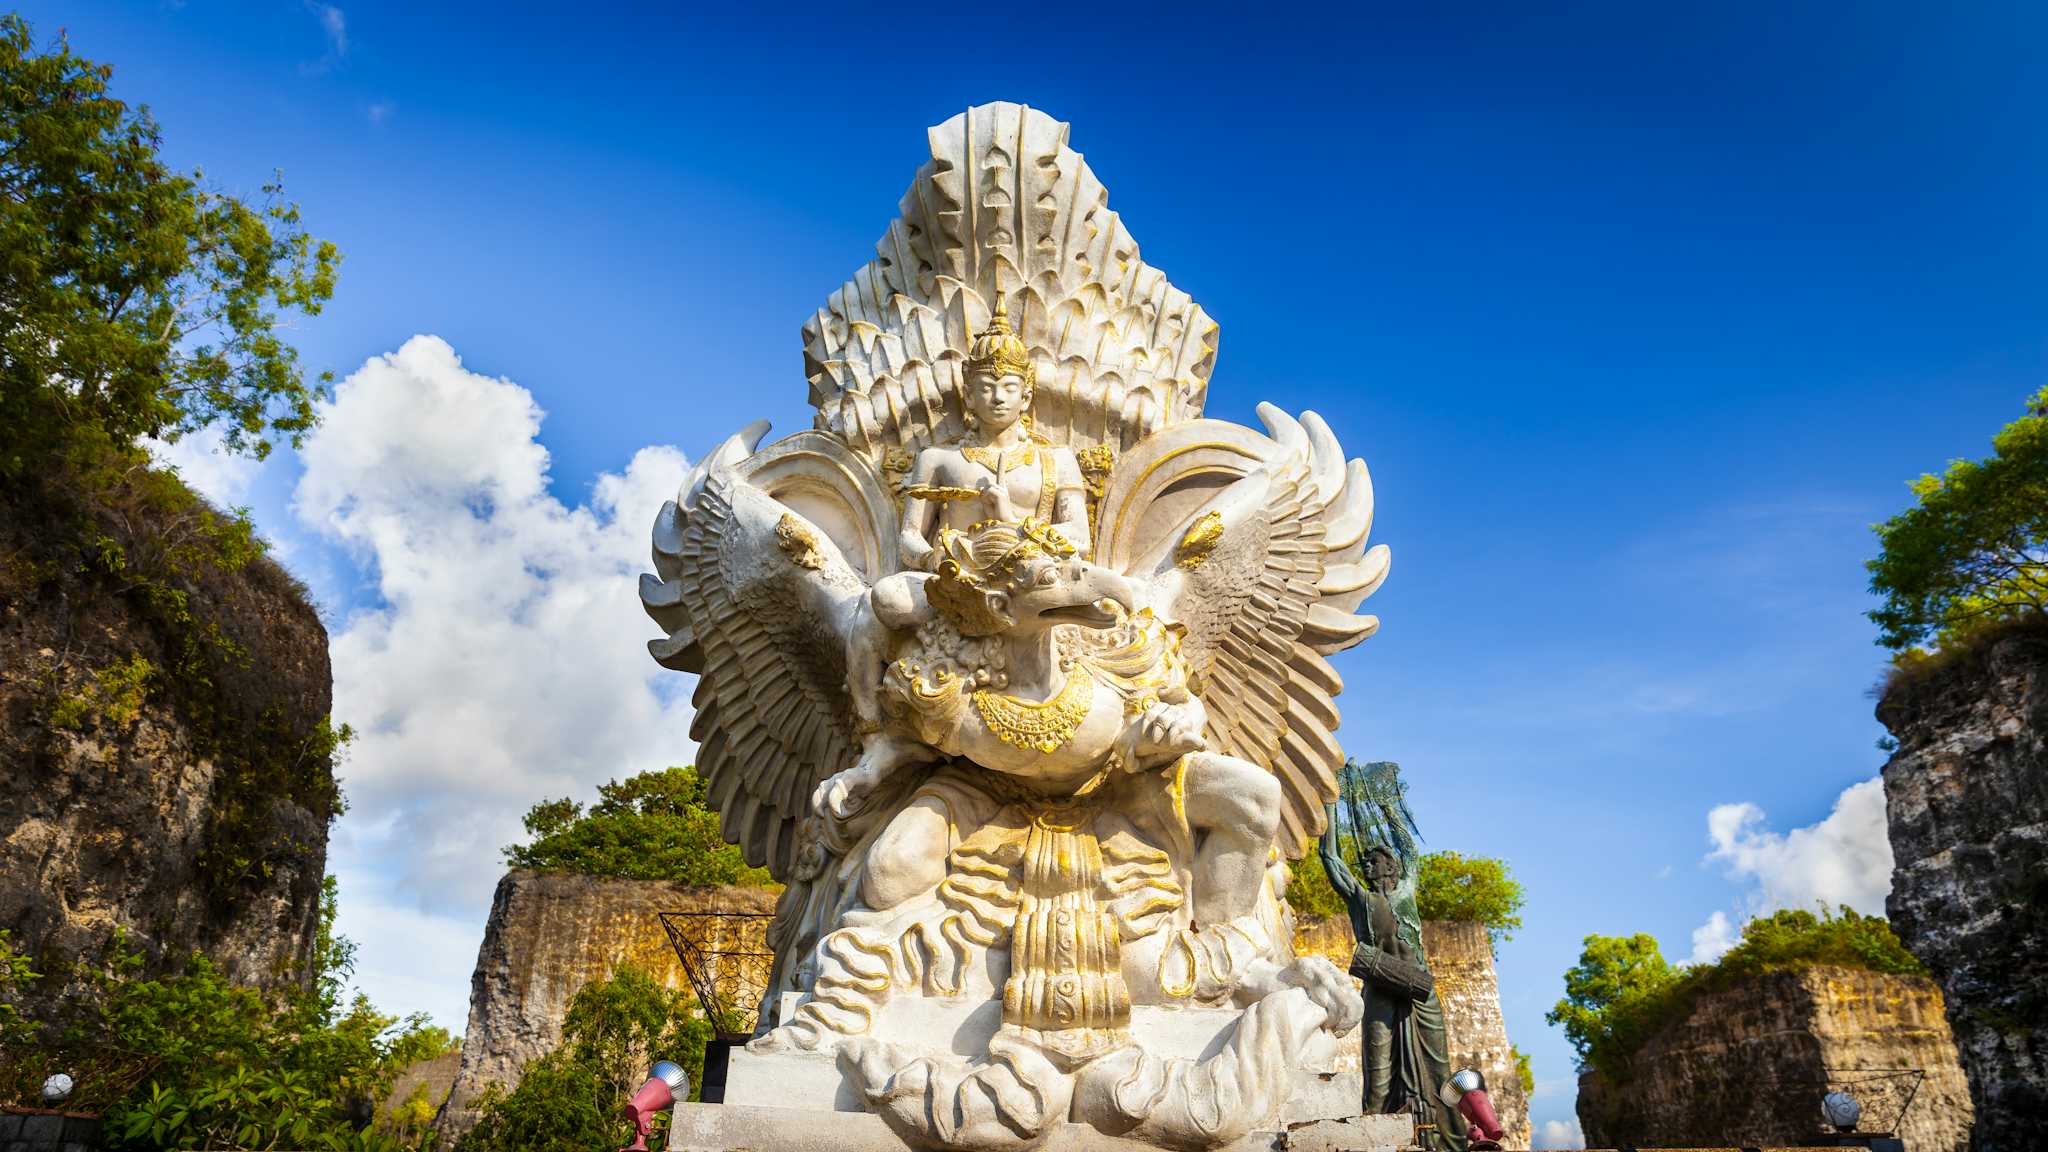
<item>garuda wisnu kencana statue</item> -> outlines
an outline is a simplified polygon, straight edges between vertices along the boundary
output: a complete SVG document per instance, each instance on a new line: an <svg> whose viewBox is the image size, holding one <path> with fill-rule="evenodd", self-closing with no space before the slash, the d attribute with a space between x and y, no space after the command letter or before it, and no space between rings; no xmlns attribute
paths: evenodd
<svg viewBox="0 0 2048 1152"><path fill-rule="evenodd" d="M1260 405L1264 432L1201 416L1218 327L1145 262L1061 124L1021 105L992 103L930 130L931 151L872 261L834 294L802 331L816 427L763 447L766 424L752 425L703 458L658 519L642 600L668 634L650 647L664 666L695 673L697 762L726 836L785 885L770 934L776 964L757 1036L733 1066L779 1060L785 1095L823 1061L840 1093L920 1147L1020 1147L1066 1121L1176 1147L1213 1147L1279 1122L1305 1066L1361 1020L1360 995L1331 963L1292 954L1287 868L1314 848L1337 790L1339 679L1326 658L1369 637L1378 621L1354 612L1387 574L1388 549L1367 546L1373 488L1319 418Z"/></svg>

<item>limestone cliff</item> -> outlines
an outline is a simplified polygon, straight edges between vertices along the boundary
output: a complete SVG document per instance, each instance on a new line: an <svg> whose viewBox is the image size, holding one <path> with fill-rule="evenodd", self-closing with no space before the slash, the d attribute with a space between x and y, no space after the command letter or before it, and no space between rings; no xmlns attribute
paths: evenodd
<svg viewBox="0 0 2048 1152"><path fill-rule="evenodd" d="M1498 980L1491 945L1485 927L1479 923L1430 921L1423 924L1424 950L1436 981L1445 1016L1452 1067L1474 1067L1484 1076L1506 1134L1505 1147L1528 1147L1530 1142L1529 1100L1517 1071L1500 1004ZM1298 921L1295 941L1298 954L1324 954L1342 967L1347 966L1354 945L1349 922L1341 917ZM1347 1051L1354 1065L1357 1054L1355 1042Z"/></svg>
<svg viewBox="0 0 2048 1152"><path fill-rule="evenodd" d="M1943 985L1949 1018L1977 1106L1976 1148L1987 1152L2041 1147L2041 1119L2048 1116L2048 627L2011 630L1944 661L1902 674L1887 686L1876 713L1899 744L1883 772L1895 869L1886 911L1900 938Z"/></svg>
<svg viewBox="0 0 2048 1152"><path fill-rule="evenodd" d="M1632 1060L1626 1084L1620 1086L1591 1070L1580 1076L1577 1110L1589 1147L1785 1146L1821 1133L1818 1102L1829 1086L1846 1086L1864 1102L1869 1125L1884 1124L1901 1102L1905 1080L1846 1084L1864 1078L1849 1070L1915 1069L1925 1072L1899 1130L1909 1152L1957 1152L1968 1145L1972 1109L1936 985L1927 977L1891 975L1846 968L1818 966L1766 974L1700 996L1687 1015L1652 1035Z"/></svg>
<svg viewBox="0 0 2048 1152"><path fill-rule="evenodd" d="M557 1046L570 999L589 980L606 978L619 965L631 963L673 989L689 985L657 915L662 912L771 913L775 897L771 891L746 888L695 888L652 881L602 879L565 873L544 873L514 869L500 879L475 971L459 1070L435 1128L443 1147L451 1145L476 1124L475 1104L489 1085L515 1087L525 1065Z"/></svg>
<svg viewBox="0 0 2048 1152"><path fill-rule="evenodd" d="M116 482L101 481L92 498L16 485L0 487L0 780L0 926L46 977L27 999L32 1015L59 1015L81 989L70 962L97 959L117 930L145 956L148 974L177 966L195 949L210 955L234 980L261 985L298 976L314 945L329 822L337 807L328 724L331 684L326 633L300 585L251 543L246 524L220 515L164 474L133 469Z"/></svg>

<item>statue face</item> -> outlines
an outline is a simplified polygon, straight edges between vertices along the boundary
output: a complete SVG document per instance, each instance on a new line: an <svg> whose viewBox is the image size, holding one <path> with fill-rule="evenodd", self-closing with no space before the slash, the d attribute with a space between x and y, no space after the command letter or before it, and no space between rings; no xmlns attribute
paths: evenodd
<svg viewBox="0 0 2048 1152"><path fill-rule="evenodd" d="M1031 634L1062 623L1094 629L1112 627L1134 608L1133 590L1127 580L1108 569L1075 558L1057 559L1040 557L1021 567L1007 592L997 594L1005 597L1004 613L1016 620L1018 629Z"/></svg>
<svg viewBox="0 0 2048 1152"><path fill-rule="evenodd" d="M1399 885L1399 867L1395 860L1388 854L1381 852L1372 852L1366 859L1366 879L1373 890L1382 894L1389 894Z"/></svg>
<svg viewBox="0 0 2048 1152"><path fill-rule="evenodd" d="M965 399L968 407L985 432L991 433L1005 430L1018 422L1029 409L1033 393L1019 373L1007 373L997 376L982 372L973 372L968 375Z"/></svg>

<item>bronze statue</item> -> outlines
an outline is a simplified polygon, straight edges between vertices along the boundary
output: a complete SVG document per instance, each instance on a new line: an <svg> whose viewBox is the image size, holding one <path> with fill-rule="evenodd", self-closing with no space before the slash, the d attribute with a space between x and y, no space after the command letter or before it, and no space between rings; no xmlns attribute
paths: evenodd
<svg viewBox="0 0 2048 1152"><path fill-rule="evenodd" d="M1342 781L1344 805L1330 805L1328 824L1320 842L1320 856L1331 883L1345 903L1356 941L1349 972L1364 981L1365 1007L1361 1060L1364 1083L1361 1110L1366 1113L1411 1113L1416 1119L1418 1144L1442 1152L1465 1152L1466 1124L1456 1109L1441 1103L1438 1089L1451 1075L1443 1015L1422 944L1415 892L1421 858L1414 823L1402 798L1397 765L1381 762L1369 765L1347 764ZM1358 854L1358 874L1344 858L1347 846Z"/></svg>

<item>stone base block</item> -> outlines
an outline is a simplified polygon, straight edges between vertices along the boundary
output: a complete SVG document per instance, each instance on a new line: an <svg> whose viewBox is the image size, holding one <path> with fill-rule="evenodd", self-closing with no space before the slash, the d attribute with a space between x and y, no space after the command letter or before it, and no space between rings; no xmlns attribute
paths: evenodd
<svg viewBox="0 0 2048 1152"><path fill-rule="evenodd" d="M868 1113L828 1112L753 1105L683 1103L675 1107L668 1147L674 1152L911 1152L911 1148L878 1116ZM1214 1152L1393 1152L1414 1147L1413 1122L1406 1116L1358 1116L1292 1125L1284 1131L1256 1131ZM1152 1146L1104 1134L1088 1126L1068 1123L1050 1129L1033 1152L1153 1152Z"/></svg>
<svg viewBox="0 0 2048 1152"><path fill-rule="evenodd" d="M724 1100L726 1104L863 1113L866 1107L841 1072L832 1051L755 1053L737 1047L730 1054ZM969 1058L986 1051L1001 1022L1002 1001L901 997L884 1004L870 1034ZM1215 1055L1231 1038L1241 1014L1237 1009L1141 1006L1132 1009L1131 1032L1133 1039L1154 1055L1198 1059ZM1289 1123L1354 1114L1362 1094L1355 1060L1347 1071L1340 1071L1339 1047L1356 1047L1355 1033L1345 1043L1317 1032L1311 1050L1296 1054L1303 1071L1284 1117ZM781 1019L789 1019L803 998L786 993Z"/></svg>

